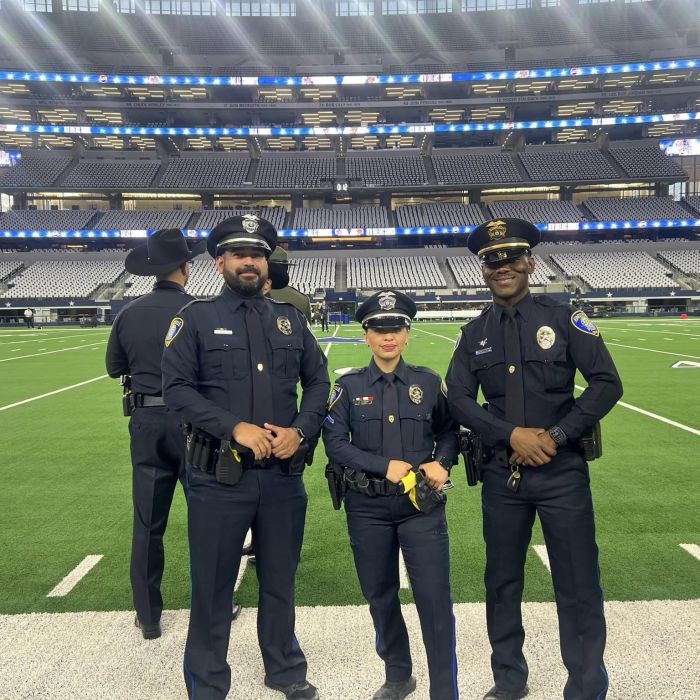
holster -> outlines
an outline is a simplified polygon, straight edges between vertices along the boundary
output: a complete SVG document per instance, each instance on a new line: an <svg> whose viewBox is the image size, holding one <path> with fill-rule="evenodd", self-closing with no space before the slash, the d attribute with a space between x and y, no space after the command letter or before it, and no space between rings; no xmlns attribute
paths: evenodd
<svg viewBox="0 0 700 700"><path fill-rule="evenodd" d="M431 512L438 506L445 503L447 499L445 494L441 491L437 491L430 486L426 481L422 473L419 469L415 469L416 475L415 498L415 504L419 511L427 514Z"/></svg>
<svg viewBox="0 0 700 700"><path fill-rule="evenodd" d="M585 460L589 462L601 457L603 453L602 446L602 436L600 422L598 421L585 433L578 439L577 446Z"/></svg>
<svg viewBox="0 0 700 700"><path fill-rule="evenodd" d="M238 450L241 446L227 440L222 440L218 450L218 456L215 466L215 477L217 482L231 486L235 486L240 481L243 471L243 465L241 455ZM252 453L249 452L252 458Z"/></svg>
<svg viewBox="0 0 700 700"><path fill-rule="evenodd" d="M331 462L326 465L325 474L327 480L332 503L335 510L340 510L345 496L347 487L344 474L345 470L343 466L336 463Z"/></svg>
<svg viewBox="0 0 700 700"><path fill-rule="evenodd" d="M120 379L120 383L122 387L122 399L123 415L126 417L130 417L134 410L135 406L133 398L133 393L131 389L131 375L121 375Z"/></svg>
<svg viewBox="0 0 700 700"><path fill-rule="evenodd" d="M464 461L466 472L467 482L469 486L476 486L480 479L480 471L483 461L483 445L480 436L468 430L464 429L459 432L460 451Z"/></svg>

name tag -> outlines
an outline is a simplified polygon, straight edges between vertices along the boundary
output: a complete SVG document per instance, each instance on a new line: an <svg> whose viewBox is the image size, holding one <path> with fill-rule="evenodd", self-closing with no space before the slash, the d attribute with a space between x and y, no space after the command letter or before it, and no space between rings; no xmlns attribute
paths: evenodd
<svg viewBox="0 0 700 700"><path fill-rule="evenodd" d="M232 335L233 331L230 329L220 328L216 328L218 329L214 329L214 334L219 335Z"/></svg>
<svg viewBox="0 0 700 700"><path fill-rule="evenodd" d="M476 351L475 354L476 356L481 355L487 353L492 352L492 347L488 347L488 348L481 349Z"/></svg>

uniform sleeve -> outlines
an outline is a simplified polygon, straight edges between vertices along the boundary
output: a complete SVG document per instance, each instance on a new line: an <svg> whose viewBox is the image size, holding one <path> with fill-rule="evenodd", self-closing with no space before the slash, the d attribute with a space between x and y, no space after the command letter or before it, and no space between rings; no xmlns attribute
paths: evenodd
<svg viewBox="0 0 700 700"><path fill-rule="evenodd" d="M336 386L334 393L340 389L341 393L330 405L328 414L323 424L323 440L327 456L330 461L353 469L373 474L380 477L386 477L390 459L360 449L350 443L351 422L350 417L350 402L347 388L341 380Z"/></svg>
<svg viewBox="0 0 700 700"><path fill-rule="evenodd" d="M163 353L162 362L163 397L168 407L176 411L185 421L220 439L230 439L236 425L241 422L241 418L206 398L197 389L199 370L199 338L192 308L184 307L176 316L183 320L182 328L173 336Z"/></svg>
<svg viewBox="0 0 700 700"><path fill-rule="evenodd" d="M485 443L494 446L504 443L508 444L511 433L517 426L498 418L480 406L477 400L478 396L479 383L477 377L471 370L469 364L469 357L464 340L464 327L461 332L446 375L447 400L452 415L460 424L481 436Z"/></svg>
<svg viewBox="0 0 700 700"><path fill-rule="evenodd" d="M300 378L303 392L298 414L292 423L302 429L307 438L314 437L319 433L325 412L330 386L327 364L327 359L304 318L300 318L303 328L303 350L300 373Z"/></svg>
<svg viewBox="0 0 700 700"><path fill-rule="evenodd" d="M581 331L570 322L566 324L568 329L568 342L567 351L576 367L586 379L588 385L580 396L575 401L569 413L558 423L569 440L576 440L612 409L623 393L622 383L611 356L602 338L597 331L593 332Z"/></svg>
<svg viewBox="0 0 700 700"><path fill-rule="evenodd" d="M450 412L446 397L439 388L438 393L437 400L432 413L432 428L435 439L435 443L434 460L441 461L445 465L454 465L457 461L457 457L459 450L458 437L459 425L452 416Z"/></svg>
<svg viewBox="0 0 700 700"><path fill-rule="evenodd" d="M113 324L111 330L107 345L105 361L107 372L111 378L117 378L123 375L128 375L130 371L127 355L123 347L119 338L119 334L121 315L118 315Z"/></svg>

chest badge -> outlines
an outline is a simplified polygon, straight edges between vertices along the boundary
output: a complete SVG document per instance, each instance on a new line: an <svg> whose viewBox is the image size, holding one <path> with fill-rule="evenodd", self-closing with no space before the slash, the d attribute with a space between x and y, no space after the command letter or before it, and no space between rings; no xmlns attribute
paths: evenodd
<svg viewBox="0 0 700 700"><path fill-rule="evenodd" d="M277 326L279 331L284 334L288 336L292 334L292 326L290 320L286 317L277 317Z"/></svg>
<svg viewBox="0 0 700 700"><path fill-rule="evenodd" d="M423 399L423 390L418 384L414 384L409 387L409 397L412 402L417 405L421 403Z"/></svg>
<svg viewBox="0 0 700 700"><path fill-rule="evenodd" d="M549 349L555 344L556 335L553 329L548 326L543 326L538 329L536 337L538 345L545 350Z"/></svg>

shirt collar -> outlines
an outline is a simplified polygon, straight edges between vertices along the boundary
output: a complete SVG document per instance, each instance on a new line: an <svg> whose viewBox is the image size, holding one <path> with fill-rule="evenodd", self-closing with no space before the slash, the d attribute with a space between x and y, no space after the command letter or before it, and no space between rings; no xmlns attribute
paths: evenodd
<svg viewBox="0 0 700 700"><path fill-rule="evenodd" d="M380 370L375 361L372 357L368 371L368 377L370 385L372 385L382 377L384 373ZM396 377L406 385L408 382L408 369L402 357L394 371Z"/></svg>
<svg viewBox="0 0 700 700"><path fill-rule="evenodd" d="M244 301L253 300L257 306L264 303L264 296L261 292L253 297L245 297L232 289L228 284L225 284L221 294L233 311L236 311Z"/></svg>
<svg viewBox="0 0 700 700"><path fill-rule="evenodd" d="M167 280L163 280L155 283L153 289L173 289L182 292L186 292L185 288L181 285L175 282Z"/></svg>
<svg viewBox="0 0 700 700"><path fill-rule="evenodd" d="M530 292L514 307L526 322L533 311L534 301ZM492 309L498 322L500 322L505 308L504 306L494 302Z"/></svg>

